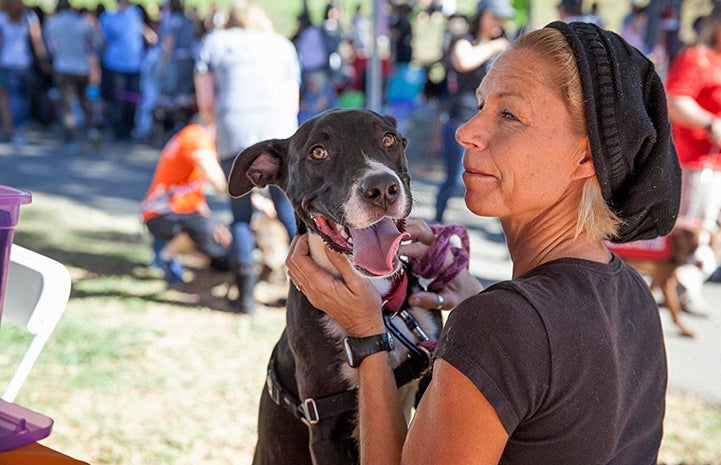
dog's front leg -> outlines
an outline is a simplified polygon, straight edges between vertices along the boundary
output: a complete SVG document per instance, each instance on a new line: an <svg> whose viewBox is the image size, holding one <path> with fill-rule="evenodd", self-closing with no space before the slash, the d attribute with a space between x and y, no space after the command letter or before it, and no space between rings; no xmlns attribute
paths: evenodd
<svg viewBox="0 0 721 465"><path fill-rule="evenodd" d="M340 374L344 363L339 356L339 339L328 335L324 323L325 315L311 306L305 297L293 288L289 297L287 329L288 339L296 363L296 378L300 403L304 404L309 413L305 420L309 430L309 449L314 465L349 465L358 463L357 447L352 435L355 424L356 407L354 391L349 392L348 382ZM322 408L329 405L334 406L330 410ZM314 410L317 404L318 410Z"/></svg>

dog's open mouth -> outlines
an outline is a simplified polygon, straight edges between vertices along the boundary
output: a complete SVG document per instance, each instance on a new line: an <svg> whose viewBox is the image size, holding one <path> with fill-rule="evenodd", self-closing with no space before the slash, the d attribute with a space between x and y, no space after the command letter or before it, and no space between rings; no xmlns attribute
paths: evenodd
<svg viewBox="0 0 721 465"><path fill-rule="evenodd" d="M325 216L319 215L313 217L315 223L324 241L337 251L352 256L354 265L373 275L384 276L394 272L398 262L398 251L401 242L411 236L405 232L405 221L385 218L368 227L359 229L349 228L340 224Z"/></svg>

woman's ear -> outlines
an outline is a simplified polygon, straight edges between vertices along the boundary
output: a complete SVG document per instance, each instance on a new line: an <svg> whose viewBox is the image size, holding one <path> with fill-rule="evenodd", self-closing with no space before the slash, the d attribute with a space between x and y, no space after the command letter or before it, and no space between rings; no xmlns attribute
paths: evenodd
<svg viewBox="0 0 721 465"><path fill-rule="evenodd" d="M595 175L595 170L592 158L590 145L587 139L578 155L577 164L572 174L572 179L584 179Z"/></svg>

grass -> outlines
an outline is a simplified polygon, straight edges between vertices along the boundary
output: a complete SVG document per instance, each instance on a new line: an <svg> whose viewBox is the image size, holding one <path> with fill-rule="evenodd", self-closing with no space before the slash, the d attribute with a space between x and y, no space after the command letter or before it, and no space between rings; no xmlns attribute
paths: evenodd
<svg viewBox="0 0 721 465"><path fill-rule="evenodd" d="M197 294L167 289L163 280L148 273L144 265L150 260L148 245L135 236L132 222L124 224L105 214L71 203L36 194L33 203L24 207L14 241L66 263L74 280L71 298L62 319L15 402L45 413L56 420L53 433L44 444L95 464L142 464L249 463L253 444L256 404L263 382L267 356L282 327L284 315L279 309L265 309L252 319L194 304ZM1 329L0 379L7 379L29 339L7 323ZM78 218L89 218L88 222L71 221Z"/></svg>
<svg viewBox="0 0 721 465"><path fill-rule="evenodd" d="M208 286L203 293L167 288L162 280L144 267L151 257L147 242L136 237L134 221L120 219L66 200L35 193L33 203L23 207L15 242L65 262L73 277L73 290L64 315L15 402L55 418L54 431L43 444L96 465L113 464L135 465L250 464L254 444L257 402L263 385L266 361L284 323L283 309L264 307L252 318L225 312L220 305L205 305L202 300L220 284L216 276L199 273L198 278ZM721 463L721 408L688 395L670 391L661 462L670 465L700 465ZM7 323L0 330L0 379L8 379L29 338ZM81 223L73 219L88 218Z"/></svg>

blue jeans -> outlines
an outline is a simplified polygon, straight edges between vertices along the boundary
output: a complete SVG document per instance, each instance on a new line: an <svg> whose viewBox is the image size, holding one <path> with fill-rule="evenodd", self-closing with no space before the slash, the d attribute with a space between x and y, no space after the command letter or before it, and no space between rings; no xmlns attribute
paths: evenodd
<svg viewBox="0 0 721 465"><path fill-rule="evenodd" d="M254 210L251 203L250 194L237 198L231 198L230 206L233 219L230 228L233 237L232 252L232 257L240 263L247 263L252 261L252 253L256 245L250 223ZM270 186L269 191L279 219L286 229L290 238L294 237L297 231L294 211L291 203L280 188L276 186ZM221 160L221 166L228 177L235 157L229 157Z"/></svg>
<svg viewBox="0 0 721 465"><path fill-rule="evenodd" d="M452 197L457 197L463 195L464 189L462 178L463 169L462 162L464 152L464 148L456 141L455 136L456 131L463 123L451 120L444 125L443 132L444 165L446 173L446 177L437 194L435 222L442 223L443 215L447 205L448 200Z"/></svg>
<svg viewBox="0 0 721 465"><path fill-rule="evenodd" d="M13 122L13 126L22 129L28 121L30 110L30 100L29 89L30 83L34 78L32 68L25 69L21 68L3 68L1 71L3 80L8 94L9 104L12 115Z"/></svg>

